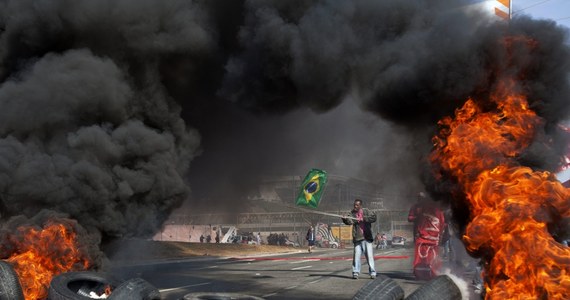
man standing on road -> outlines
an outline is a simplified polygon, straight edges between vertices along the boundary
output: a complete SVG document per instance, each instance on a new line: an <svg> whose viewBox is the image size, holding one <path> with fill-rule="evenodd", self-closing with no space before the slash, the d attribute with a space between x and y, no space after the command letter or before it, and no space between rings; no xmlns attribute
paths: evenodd
<svg viewBox="0 0 570 300"><path fill-rule="evenodd" d="M441 261L439 257L439 246L441 243L445 220L444 213L437 203L431 201L423 192L418 195L418 201L410 210L408 217L408 221L414 223L414 231L415 237L414 241L415 247L413 266L413 272L416 278L420 280L429 280L438 275L441 265Z"/></svg>
<svg viewBox="0 0 570 300"><path fill-rule="evenodd" d="M364 252L369 269L370 278L375 279L376 277L376 272L374 264L373 244L374 238L371 228L371 223L376 222L376 215L371 211L362 207L362 200L357 199L354 201L353 210L344 218L342 218L343 223L347 225L352 225L352 232L354 247L353 255L352 274L352 279L358 279L361 267L361 256Z"/></svg>

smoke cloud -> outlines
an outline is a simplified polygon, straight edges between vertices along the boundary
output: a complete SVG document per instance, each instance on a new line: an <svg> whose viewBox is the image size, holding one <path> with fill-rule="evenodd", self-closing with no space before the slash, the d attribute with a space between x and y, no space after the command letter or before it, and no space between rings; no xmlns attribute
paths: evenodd
<svg viewBox="0 0 570 300"><path fill-rule="evenodd" d="M301 174L316 166L332 173L363 178L386 186L389 192L404 192L422 187L425 161L437 121L461 106L467 97L486 99L501 76L515 76L519 81L518 88L527 93L531 107L545 120L544 139L552 141L546 153L540 142L524 158L543 168L554 168L562 151L562 138L556 134L556 124L568 118L570 103L568 29L520 15L507 24L478 9L468 1L437 0L421 1L322 0L306 1L238 1L140 0L66 1L0 0L0 188L2 219L23 214L31 218L44 209L55 211L106 237L150 235L159 228L169 214L186 200L191 206L239 207L261 174ZM536 41L536 46L507 53L504 37L524 35Z"/></svg>

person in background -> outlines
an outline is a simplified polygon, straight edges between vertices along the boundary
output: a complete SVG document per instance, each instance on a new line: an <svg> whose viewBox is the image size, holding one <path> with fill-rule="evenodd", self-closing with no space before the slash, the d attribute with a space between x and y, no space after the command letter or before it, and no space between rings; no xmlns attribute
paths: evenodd
<svg viewBox="0 0 570 300"><path fill-rule="evenodd" d="M423 204L427 198L427 194L423 192L419 192L416 199L417 200L415 204L410 208L408 216L408 222L412 222L413 224L413 233L414 243L418 234L417 231L419 216L423 215L422 214Z"/></svg>
<svg viewBox="0 0 570 300"><path fill-rule="evenodd" d="M439 246L441 244L445 221L444 213L437 203L428 199L424 193L418 193L418 202L410 209L408 221L414 223L414 240L415 248L413 266L413 272L416 278L420 280L429 280L438 275L441 265L441 261L439 257Z"/></svg>
<svg viewBox="0 0 570 300"><path fill-rule="evenodd" d="M352 211L347 214L345 218L342 218L343 223L347 225L352 225L352 233L354 248L353 252L352 275L352 279L358 279L361 269L361 256L364 252L369 268L369 274L371 279L376 279L376 273L374 260L373 247L374 237L371 228L371 224L375 222L377 217L374 212L362 207L363 201L357 198L354 202Z"/></svg>
<svg viewBox="0 0 570 300"><path fill-rule="evenodd" d="M204 242L204 238L203 234L202 234L199 239L201 244L202 243Z"/></svg>
<svg viewBox="0 0 570 300"><path fill-rule="evenodd" d="M261 245L261 239L260 232L258 232L258 234L256 236L256 240L258 245Z"/></svg>
<svg viewBox="0 0 570 300"><path fill-rule="evenodd" d="M382 233L381 238L381 249L387 249L387 237L385 233Z"/></svg>
<svg viewBox="0 0 570 300"><path fill-rule="evenodd" d="M310 226L308 230L306 235L306 239L308 242L308 252L311 253L314 247L315 243L316 237L313 226Z"/></svg>
<svg viewBox="0 0 570 300"><path fill-rule="evenodd" d="M381 245L382 241L381 236L382 235L378 232L376 235L375 239L376 243L376 249L379 249Z"/></svg>

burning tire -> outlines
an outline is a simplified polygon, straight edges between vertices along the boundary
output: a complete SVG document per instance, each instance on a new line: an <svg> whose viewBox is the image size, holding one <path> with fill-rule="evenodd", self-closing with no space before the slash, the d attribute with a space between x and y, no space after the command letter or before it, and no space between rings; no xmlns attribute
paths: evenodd
<svg viewBox="0 0 570 300"><path fill-rule="evenodd" d="M371 281L363 286L355 295L352 300L399 300L404 299L404 291L395 281L388 277L384 275L378 274L376 279Z"/></svg>
<svg viewBox="0 0 570 300"><path fill-rule="evenodd" d="M461 291L451 278L446 275L441 275L428 282L420 287L407 297L406 300L429 300L433 299L446 300L461 300L462 298Z"/></svg>
<svg viewBox="0 0 570 300"><path fill-rule="evenodd" d="M121 282L110 276L103 273L91 272L67 272L54 277L50 284L48 295L48 300L66 300L89 299L94 299L91 295L93 293L99 296L114 290L119 286Z"/></svg>
<svg viewBox="0 0 570 300"><path fill-rule="evenodd" d="M0 261L0 300L24 300L22 288L19 281L18 276L10 264L4 261Z"/></svg>
<svg viewBox="0 0 570 300"><path fill-rule="evenodd" d="M124 282L120 285L114 290L113 290L108 299L123 300L161 300L161 295L157 288L153 286L148 282L141 278L134 278Z"/></svg>

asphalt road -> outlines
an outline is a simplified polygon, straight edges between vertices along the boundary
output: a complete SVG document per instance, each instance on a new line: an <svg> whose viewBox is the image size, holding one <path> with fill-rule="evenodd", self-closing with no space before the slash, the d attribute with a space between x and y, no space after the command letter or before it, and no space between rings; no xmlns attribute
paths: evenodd
<svg viewBox="0 0 570 300"><path fill-rule="evenodd" d="M254 296L267 299L351 299L363 285L371 281L365 259L363 259L363 272L358 280L351 278L351 261L352 249L318 249L310 254L302 250L293 254L240 258L218 258L206 257L172 261L168 260L141 263L129 266L117 264L111 272L125 279L139 277L145 279L159 289L164 300L183 299L185 295L193 293L231 293ZM410 248L393 248L375 251L376 271L393 279L403 288L406 296L425 283L414 279L411 268L414 251ZM204 299L224 299L212 297Z"/></svg>

